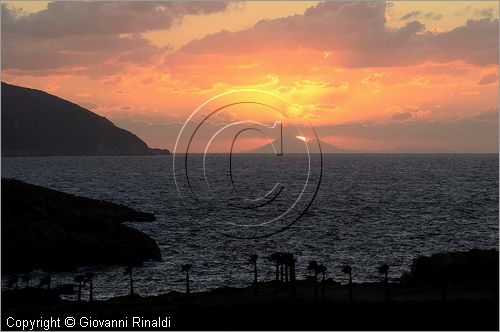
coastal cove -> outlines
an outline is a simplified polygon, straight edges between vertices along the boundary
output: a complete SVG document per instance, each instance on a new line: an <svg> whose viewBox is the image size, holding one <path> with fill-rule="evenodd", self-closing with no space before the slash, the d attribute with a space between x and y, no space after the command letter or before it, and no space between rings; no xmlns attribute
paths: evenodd
<svg viewBox="0 0 500 332"><path fill-rule="evenodd" d="M2 273L30 273L35 270L41 270L47 272L73 270L79 266L100 265L136 265L147 259L161 260L161 254L154 240L145 234L121 223L133 221L151 222L155 220L154 214L141 212L117 204L80 197L10 179L2 179Z"/></svg>
<svg viewBox="0 0 500 332"><path fill-rule="evenodd" d="M499 1L294 0L276 1L105 1L1 0L1 170L1 324L3 331L500 331L500 222Z"/></svg>
<svg viewBox="0 0 500 332"><path fill-rule="evenodd" d="M177 292L145 297L137 296L124 296L103 301L89 302L62 301L50 295L50 291L33 289L6 291L2 294L5 308L4 316L33 321L50 316L59 321L52 329L64 329L64 317L72 317L77 327L96 330L108 327L113 330L134 329L149 330L157 324L168 323L168 327L178 330L228 330L241 328L255 330L283 329L290 330L404 330L410 321L416 329L471 330L497 330L498 324L498 251L439 254L459 265L449 265L456 267L463 266L464 260L474 257L491 264L477 270L494 272L487 277L482 275L447 288L445 297L442 289L431 283L424 284L425 278L413 284L391 283L385 286L380 283L352 284L352 299L348 296L351 288L347 285L340 285L329 281L321 283L321 297L315 298L312 279L288 283L280 281L258 283L257 288L252 287L238 288L225 287L189 295ZM435 271L416 267L413 271L421 275L430 272L436 276ZM2 322L2 329L11 331L12 327L5 318ZM440 259L440 255L429 258L435 263ZM144 323L140 326L134 325L134 321ZM480 264L468 268L478 268ZM458 273L456 280L462 279Z"/></svg>
<svg viewBox="0 0 500 332"><path fill-rule="evenodd" d="M192 207L183 205L177 194L172 176L172 160L170 156L135 157L19 157L2 159L2 175L80 196L109 201L152 213L156 216L156 222L126 223L153 238L160 249L162 261L145 261L140 268L134 270L135 289L138 294L145 296L185 290L180 265L190 263L193 267L191 274L193 292L205 291L224 286L247 287L252 270L247 257L253 253L265 258L277 251L293 251L297 257L297 278L302 279L310 274L306 264L314 259L328 266L327 277L343 283L347 280L340 267L347 263L353 266L353 282L379 282L381 278L375 267L387 260L390 264L389 280L396 281L411 265L414 257L442 252L465 251L474 248L489 249L498 247L498 155L333 155L325 155L325 169L323 183L317 198L310 210L301 221L284 233L267 240L256 241L239 241L222 237L207 224L193 219ZM52 276L54 286L72 283L75 273L95 272L94 295L95 299L107 299L128 294L128 278L123 273L123 265L111 266L82 266L72 273L56 272ZM292 166L288 175L293 178L303 166L300 156L289 155L279 160L271 156L240 155L235 160L235 172L237 181L262 182L265 189L282 161ZM270 264L259 264L259 280L273 280L275 268ZM258 176L264 168L269 178ZM224 156L212 156L225 163ZM257 165L249 169L244 166L250 163Z"/></svg>

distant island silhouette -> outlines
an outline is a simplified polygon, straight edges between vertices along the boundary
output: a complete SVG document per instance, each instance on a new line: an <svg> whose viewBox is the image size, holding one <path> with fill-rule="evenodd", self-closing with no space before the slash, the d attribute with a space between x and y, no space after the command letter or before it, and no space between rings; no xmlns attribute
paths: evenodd
<svg viewBox="0 0 500 332"><path fill-rule="evenodd" d="M336 146L319 139L319 142L321 146L321 152L327 154L333 153L334 154L339 154L374 153L372 154L381 153L400 153L404 154L421 153L457 153L457 151L452 151L444 149L416 148L418 147L401 147L396 149L388 150L351 149L340 148ZM296 136L292 128L283 128L283 153L288 154L307 153L305 146L304 141ZM243 153L262 153L267 154L274 153L273 146L269 143L251 150L243 151ZM318 153L318 146L315 138L308 138L307 143L312 153ZM278 151L281 144L280 138L276 138L271 142Z"/></svg>
<svg viewBox="0 0 500 332"><path fill-rule="evenodd" d="M307 153L304 141L296 136L291 128L283 128L283 154L292 153ZM353 151L342 149L330 144L323 141L324 140L318 139L321 146L322 153L336 153L359 152L363 151ZM274 153L273 146L269 143L255 149L245 152L250 153ZM308 139L307 143L310 149L311 153L319 153L318 146L316 139ZM279 137L271 142L278 151L281 143Z"/></svg>
<svg viewBox="0 0 500 332"><path fill-rule="evenodd" d="M1 88L2 156L54 156L99 155L169 155L169 151L165 149L153 149L148 147L146 143L135 135L114 125L111 121L71 102L39 90L31 89L12 85L2 82Z"/></svg>

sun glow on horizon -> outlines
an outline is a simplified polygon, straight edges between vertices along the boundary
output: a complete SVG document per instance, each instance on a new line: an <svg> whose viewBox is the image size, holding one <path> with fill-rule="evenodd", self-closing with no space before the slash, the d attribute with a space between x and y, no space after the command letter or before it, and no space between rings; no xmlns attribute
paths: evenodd
<svg viewBox="0 0 500 332"><path fill-rule="evenodd" d="M289 101L283 108L287 123L306 121L319 130L323 139L342 148L397 148L401 145L456 149L466 146L481 151L492 151L499 146L492 136L485 134L480 143L476 134L494 129L494 112L498 113L498 2L453 1L403 2L247 2L226 4L222 2L192 3L179 3L160 12L146 2L138 6L133 2L2 2L2 58L2 79L8 83L43 90L80 105L110 120L117 125L132 132L152 146L173 148L176 133L194 110L210 98L236 90L259 90ZM277 119L259 109L254 120L268 123ZM470 136L458 135L459 121L469 121ZM257 112L248 107L242 111L246 116ZM475 125L488 122L489 128L479 128Z"/></svg>

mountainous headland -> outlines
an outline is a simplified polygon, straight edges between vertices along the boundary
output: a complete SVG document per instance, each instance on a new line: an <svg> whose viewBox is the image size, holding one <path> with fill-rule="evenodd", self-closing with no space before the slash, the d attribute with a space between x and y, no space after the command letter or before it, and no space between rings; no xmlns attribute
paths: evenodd
<svg viewBox="0 0 500 332"><path fill-rule="evenodd" d="M19 272L27 272L37 269L48 271L70 270L78 266L111 265L132 265L148 259L160 260L161 256L158 246L151 237L133 228L120 224L124 222L148 222L156 220L152 213L141 212L122 205L72 195L11 179L1 179L2 201L1 221L2 231L2 273Z"/></svg>
<svg viewBox="0 0 500 332"><path fill-rule="evenodd" d="M12 85L2 82L1 87L2 156L66 156L89 155L169 155L169 151L165 149L153 149L135 135L114 125L111 121L88 110L76 104L42 91Z"/></svg>

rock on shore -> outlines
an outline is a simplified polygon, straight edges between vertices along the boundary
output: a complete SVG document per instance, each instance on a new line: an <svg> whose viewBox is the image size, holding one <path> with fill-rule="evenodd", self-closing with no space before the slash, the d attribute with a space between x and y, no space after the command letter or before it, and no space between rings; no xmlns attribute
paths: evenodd
<svg viewBox="0 0 500 332"><path fill-rule="evenodd" d="M135 264L148 259L161 260L160 250L154 240L147 235L133 228L121 224L122 222L139 221L147 222L155 220L154 214L137 211L122 205L72 195L11 179L2 179L2 216L1 220L2 232L2 273L30 271L34 269L50 270L69 270L78 266Z"/></svg>
<svg viewBox="0 0 500 332"><path fill-rule="evenodd" d="M410 272L402 276L402 282L407 285L416 286L448 286L467 288L487 288L494 287L498 290L499 270L499 252L493 249L489 250L472 249L464 252L454 252L433 254L429 257L422 256L414 259Z"/></svg>

